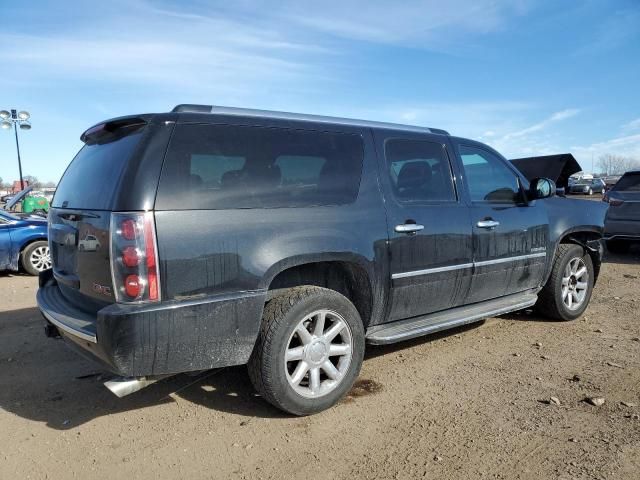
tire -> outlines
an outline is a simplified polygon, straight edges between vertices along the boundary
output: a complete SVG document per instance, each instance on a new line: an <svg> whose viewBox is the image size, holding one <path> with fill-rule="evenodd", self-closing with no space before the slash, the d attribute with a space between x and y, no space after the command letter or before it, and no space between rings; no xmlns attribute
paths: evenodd
<svg viewBox="0 0 640 480"><path fill-rule="evenodd" d="M349 391L358 375L362 364L365 346L364 329L360 315L353 304L347 298L335 291L315 286L302 286L289 289L269 301L265 306L260 333L248 364L249 376L254 387L269 403L288 413L301 416L313 414L332 407ZM325 316L323 335L318 335L314 330L323 311ZM343 329L332 339L328 337L339 324ZM292 360L285 361L286 351L291 355ZM335 355L329 354L328 345L333 347ZM333 370L326 365L327 361L331 363ZM348 354L346 345L350 345ZM338 349L343 353L335 353Z"/></svg>
<svg viewBox="0 0 640 480"><path fill-rule="evenodd" d="M42 271L49 269L52 266L48 243L45 241L37 241L28 245L21 253L21 265L28 274L36 276Z"/></svg>
<svg viewBox="0 0 640 480"><path fill-rule="evenodd" d="M594 270L592 261L589 254L581 246L574 244L560 244L556 253L552 270L550 277L540 293L536 305L536 309L545 316L555 320L568 321L580 317L587 307L591 297L594 281ZM578 288L582 284L586 284L583 289ZM583 267L587 270L580 275ZM575 270L579 275L571 275Z"/></svg>
<svg viewBox="0 0 640 480"><path fill-rule="evenodd" d="M46 218L47 216L47 212L41 209L37 209L39 210L34 210L33 213L35 215L41 216Z"/></svg>
<svg viewBox="0 0 640 480"><path fill-rule="evenodd" d="M630 248L631 244L630 242L622 240L607 240L606 243L607 249L609 252L623 254L628 252Z"/></svg>

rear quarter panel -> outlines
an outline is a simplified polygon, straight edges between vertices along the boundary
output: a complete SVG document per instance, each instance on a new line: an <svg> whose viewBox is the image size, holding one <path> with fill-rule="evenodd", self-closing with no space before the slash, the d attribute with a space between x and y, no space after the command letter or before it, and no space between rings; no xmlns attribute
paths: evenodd
<svg viewBox="0 0 640 480"><path fill-rule="evenodd" d="M270 282L278 273L294 266L321 261L345 261L357 263L368 273L374 298L371 324L383 318L388 285L387 234L386 216L378 182L376 158L370 131L363 128L364 154L363 167L359 193L355 203L348 205L293 208L240 209L226 210L156 211L155 215L163 294L164 300L183 300L241 292L258 292L255 301L260 303L261 312ZM259 325L259 318L243 320L254 321Z"/></svg>

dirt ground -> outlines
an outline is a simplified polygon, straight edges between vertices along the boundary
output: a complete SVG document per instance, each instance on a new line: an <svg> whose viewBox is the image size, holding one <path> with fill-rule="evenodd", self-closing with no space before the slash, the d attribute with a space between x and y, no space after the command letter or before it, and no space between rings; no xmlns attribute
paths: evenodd
<svg viewBox="0 0 640 480"><path fill-rule="evenodd" d="M596 479L605 478L638 479L640 472L640 248L625 256L608 256L587 313L579 320L566 323L546 321L531 313L511 314L461 329L388 347L369 347L357 387L341 405L313 417L295 418L281 414L253 393L245 368L229 368L192 377L179 375L121 400L102 387L100 374L90 362L73 354L61 341L44 338L41 317L35 307L36 278L0 273L0 479L47 478L225 478L400 478ZM596 407L584 401L588 397L603 397L606 403ZM560 405L549 401L556 396Z"/></svg>

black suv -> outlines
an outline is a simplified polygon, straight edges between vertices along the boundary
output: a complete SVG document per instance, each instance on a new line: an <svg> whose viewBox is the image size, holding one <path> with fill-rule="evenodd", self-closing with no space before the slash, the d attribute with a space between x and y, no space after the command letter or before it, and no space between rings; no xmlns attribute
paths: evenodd
<svg viewBox="0 0 640 480"><path fill-rule="evenodd" d="M543 178L529 181L496 151L476 141L453 137L443 130L327 117L182 104L169 113L137 115L109 120L90 128L80 137L85 145L70 164L58 186L49 215L49 239L54 268L42 274L37 298L49 336L60 336L119 376L107 385L121 396L166 375L248 363L251 381L265 399L287 412L304 416L332 406L349 390L361 367L366 343L381 344L396 342L536 305L541 313L559 320L576 319L586 308L599 271L606 204L554 197L554 182Z"/></svg>

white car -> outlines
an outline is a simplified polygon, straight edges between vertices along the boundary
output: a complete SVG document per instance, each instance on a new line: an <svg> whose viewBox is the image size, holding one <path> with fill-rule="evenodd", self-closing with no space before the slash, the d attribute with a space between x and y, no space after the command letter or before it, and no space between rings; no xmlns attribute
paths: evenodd
<svg viewBox="0 0 640 480"><path fill-rule="evenodd" d="M87 234L84 239L83 239L78 242L78 249L81 251L96 251L100 246L98 239L93 235Z"/></svg>

